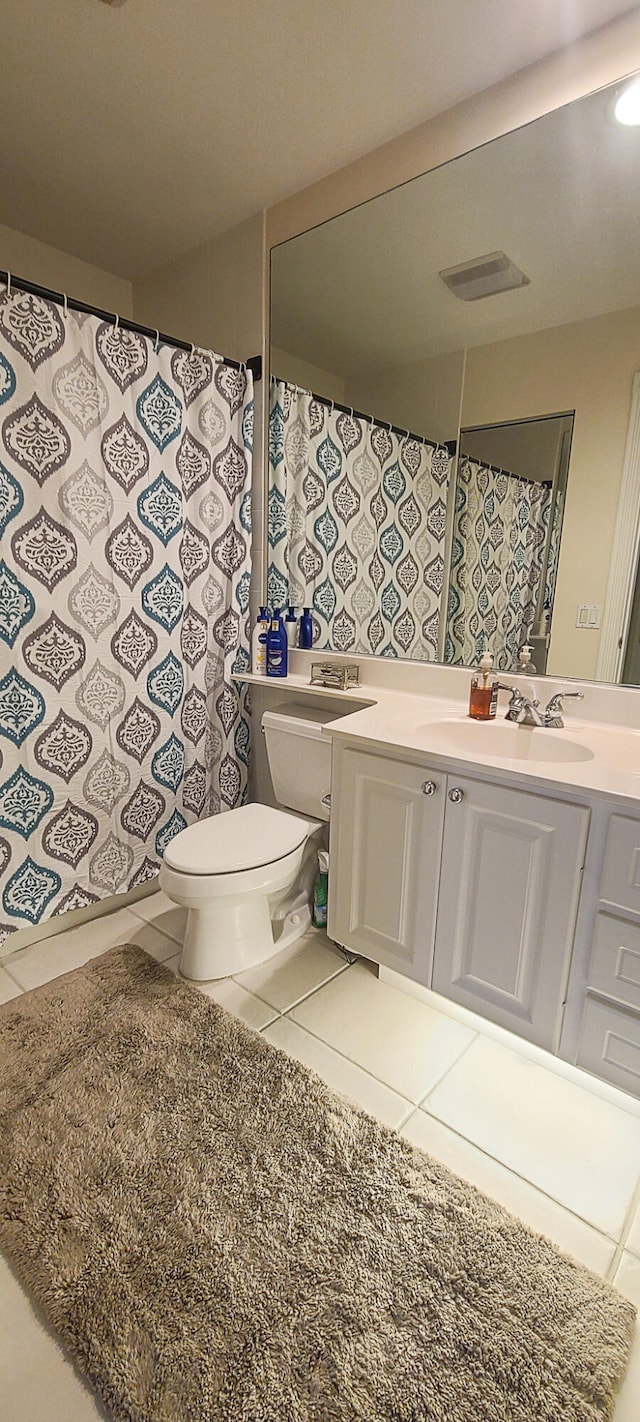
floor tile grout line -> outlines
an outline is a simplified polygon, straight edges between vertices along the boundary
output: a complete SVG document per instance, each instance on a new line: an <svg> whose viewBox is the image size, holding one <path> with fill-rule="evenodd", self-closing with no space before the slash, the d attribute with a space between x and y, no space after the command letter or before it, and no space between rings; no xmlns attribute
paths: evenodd
<svg viewBox="0 0 640 1422"><path fill-rule="evenodd" d="M640 1208L640 1175L625 1219L625 1223L619 1239L610 1269L610 1279L614 1278L620 1263L623 1254L627 1247L627 1241L636 1213ZM633 1254L633 1250L628 1252Z"/></svg>
<svg viewBox="0 0 640 1422"><path fill-rule="evenodd" d="M297 1022L291 1017L291 1023L328 1048L343 1060L348 1063L376 1083L385 1087L395 1095L410 1105L412 1112L419 1109L418 1103L413 1101L388 1082L360 1064L315 1032L310 1027ZM293 1004L292 1008L282 1013L282 1017L286 1019L297 1004Z"/></svg>
<svg viewBox="0 0 640 1422"><path fill-rule="evenodd" d="M618 1241L615 1235L609 1233L598 1226L552 1194L499 1158L441 1118L430 1112L421 1105L415 1109L421 1110L432 1120L444 1127L459 1139L476 1150L488 1160L496 1164L527 1186L546 1199L557 1205L576 1220L585 1225L611 1244L617 1247Z"/></svg>
<svg viewBox="0 0 640 1422"><path fill-rule="evenodd" d="M417 1104L420 1109L432 1094L442 1083L451 1071L459 1065L463 1058L473 1045L476 1040L482 1035L478 1032L475 1032L471 1040L463 1046L455 1060L446 1067L441 1075L438 1079L429 1089Z"/></svg>
<svg viewBox="0 0 640 1422"><path fill-rule="evenodd" d="M343 964L332 974L293 1002L286 1008L273 1009L283 1016L293 1010L321 990L330 982L334 980L348 970L351 965L347 964ZM269 1002L266 998L262 997L257 989L245 987L245 984L239 981L239 977L232 976L232 980L238 986L244 988L245 991L250 991L253 996L257 997L268 1006L273 1007L273 1004Z"/></svg>

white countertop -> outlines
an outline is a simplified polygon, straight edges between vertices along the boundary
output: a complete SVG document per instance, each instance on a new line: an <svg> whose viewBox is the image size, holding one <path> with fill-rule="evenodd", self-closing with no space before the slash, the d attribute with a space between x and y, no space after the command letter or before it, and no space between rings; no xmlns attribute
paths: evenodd
<svg viewBox="0 0 640 1422"><path fill-rule="evenodd" d="M336 718L323 728L328 735L374 750L406 755L421 764L436 765L462 773L487 772L498 780L517 778L546 791L568 791L627 802L637 812L640 795L640 729L581 718L571 701L565 703L563 730L519 727L504 720L509 695L501 693L496 721L484 723L474 722L468 717L466 703L456 699L394 690L369 684L346 691L310 686L308 674L294 674L278 679L246 674L240 679L282 695L309 696L336 704ZM492 740L505 739L501 729L506 727L518 754L496 754ZM590 759L561 760L566 742L568 754L593 753ZM361 708L340 716L339 704L359 702ZM551 754L549 738L553 738L554 761L538 758L538 749Z"/></svg>

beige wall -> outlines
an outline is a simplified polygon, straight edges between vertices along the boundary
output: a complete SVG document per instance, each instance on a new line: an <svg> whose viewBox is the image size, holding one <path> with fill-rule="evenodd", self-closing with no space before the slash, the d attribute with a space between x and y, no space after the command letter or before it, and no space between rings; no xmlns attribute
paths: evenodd
<svg viewBox="0 0 640 1422"><path fill-rule="evenodd" d="M345 403L345 382L342 377L314 365L275 347L271 347L270 360L271 373L290 383L340 403Z"/></svg>
<svg viewBox="0 0 640 1422"><path fill-rule="evenodd" d="M234 228L191 250L162 268L136 280L133 290L135 320L145 325L161 328L168 334L240 361L261 353L263 332L263 221L261 213Z"/></svg>
<svg viewBox="0 0 640 1422"><path fill-rule="evenodd" d="M433 441L457 440L464 367L464 352L456 352L439 357L392 368L359 378L348 380L345 384L345 400L347 404Z"/></svg>
<svg viewBox="0 0 640 1422"><path fill-rule="evenodd" d="M631 401L633 374L640 369L640 307L635 307L467 351L462 424L489 423L576 410L548 669L550 674L594 678L601 632L575 628L578 603L604 604Z"/></svg>
<svg viewBox="0 0 640 1422"><path fill-rule="evenodd" d="M131 283L11 228L0 224L0 269L7 270L16 276L99 308L131 318L133 314L132 288Z"/></svg>
<svg viewBox="0 0 640 1422"><path fill-rule="evenodd" d="M599 31L529 67L391 141L266 211L266 247L271 247L369 199L571 101L636 71L640 52L640 11L637 7Z"/></svg>

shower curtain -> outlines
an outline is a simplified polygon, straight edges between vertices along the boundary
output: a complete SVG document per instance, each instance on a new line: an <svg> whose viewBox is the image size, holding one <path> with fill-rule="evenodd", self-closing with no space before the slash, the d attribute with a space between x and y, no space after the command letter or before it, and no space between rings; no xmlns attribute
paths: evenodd
<svg viewBox="0 0 640 1422"><path fill-rule="evenodd" d="M169 840L194 819L239 804L245 793L250 724L232 673L248 666L252 378L207 351L173 349L85 313L66 312L54 302L17 290L0 299L0 833L0 943L13 931L133 888L156 875Z"/></svg>
<svg viewBox="0 0 640 1422"><path fill-rule="evenodd" d="M308 606L312 609L315 646L335 651L408 657L431 661L437 660L446 530L446 503L452 460L449 450L413 436L398 436L385 425L334 409L288 383L272 377L270 389L269 447L268 594L270 607Z"/></svg>
<svg viewBox="0 0 640 1422"><path fill-rule="evenodd" d="M449 593L448 624L445 661L469 666L476 664L485 647L493 652L496 669L507 670L516 668L520 646L530 637L536 614L552 491L548 485L515 476L461 455L457 477Z"/></svg>

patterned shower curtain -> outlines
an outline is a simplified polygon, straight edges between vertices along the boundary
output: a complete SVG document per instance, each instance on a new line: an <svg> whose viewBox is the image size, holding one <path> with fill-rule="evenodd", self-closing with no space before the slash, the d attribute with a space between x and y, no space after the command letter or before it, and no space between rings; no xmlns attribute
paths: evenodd
<svg viewBox="0 0 640 1422"><path fill-rule="evenodd" d="M248 665L252 379L208 352L170 349L86 314L67 312L52 302L17 290L0 301L0 783L0 942L12 931L132 888L157 874L164 849L174 834L199 817L239 804L245 791L250 726L231 673Z"/></svg>
<svg viewBox="0 0 640 1422"><path fill-rule="evenodd" d="M315 646L335 651L408 657L431 661L437 660L446 530L446 505L452 458L447 449L413 436L399 437L387 426L330 408L305 391L272 377L270 389L269 448L269 550L268 595L270 607L312 607Z"/></svg>
<svg viewBox="0 0 640 1422"><path fill-rule="evenodd" d="M536 614L552 490L547 485L508 474L461 455L457 476L449 592L448 625L445 661L474 666L485 647L493 652L496 669L513 670L517 665L519 649L531 634Z"/></svg>

